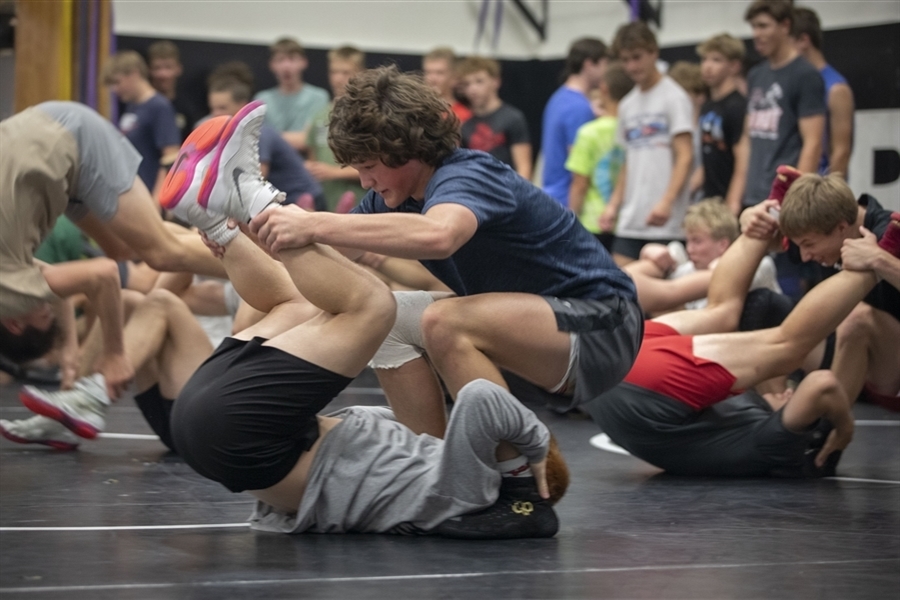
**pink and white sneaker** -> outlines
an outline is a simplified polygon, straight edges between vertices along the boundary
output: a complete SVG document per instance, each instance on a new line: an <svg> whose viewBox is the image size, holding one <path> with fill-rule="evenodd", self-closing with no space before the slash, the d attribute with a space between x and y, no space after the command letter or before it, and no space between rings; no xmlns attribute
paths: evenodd
<svg viewBox="0 0 900 600"><path fill-rule="evenodd" d="M258 148L260 131L265 118L266 108L262 102L256 101L245 105L226 125L221 134L211 162L201 185L198 203L208 211L230 217L243 222L248 222L257 214L271 205L283 203L286 195L261 177Z"/></svg>

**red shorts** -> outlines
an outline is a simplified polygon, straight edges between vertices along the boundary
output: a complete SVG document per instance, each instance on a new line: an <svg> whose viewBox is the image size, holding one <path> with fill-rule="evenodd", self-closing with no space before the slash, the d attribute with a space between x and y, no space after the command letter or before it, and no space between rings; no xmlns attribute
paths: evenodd
<svg viewBox="0 0 900 600"><path fill-rule="evenodd" d="M675 329L661 323L647 320L645 324L643 342L634 365L624 381L650 390L682 402L695 409L699 410L730 397L736 377L718 363L697 357L693 353L693 336L680 335Z"/></svg>
<svg viewBox="0 0 900 600"><path fill-rule="evenodd" d="M876 391L867 384L864 387L865 398L870 402L894 412L900 412L900 395L889 396Z"/></svg>

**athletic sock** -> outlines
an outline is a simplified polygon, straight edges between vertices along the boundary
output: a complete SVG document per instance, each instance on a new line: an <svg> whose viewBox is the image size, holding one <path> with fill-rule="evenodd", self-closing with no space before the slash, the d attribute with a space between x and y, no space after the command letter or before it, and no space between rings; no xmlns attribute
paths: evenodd
<svg viewBox="0 0 900 600"><path fill-rule="evenodd" d="M502 477L533 477L533 474L530 468L527 460L524 455L520 455L515 458L504 461L498 463L498 469L500 472Z"/></svg>
<svg viewBox="0 0 900 600"><path fill-rule="evenodd" d="M211 226L204 228L203 231L208 239L213 242L222 246L226 245L237 236L240 232L238 228L231 229L227 227L227 219L224 219Z"/></svg>

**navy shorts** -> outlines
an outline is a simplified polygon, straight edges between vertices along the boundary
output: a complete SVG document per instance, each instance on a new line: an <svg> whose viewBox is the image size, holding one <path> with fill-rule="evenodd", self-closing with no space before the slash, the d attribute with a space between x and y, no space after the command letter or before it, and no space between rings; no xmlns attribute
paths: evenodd
<svg viewBox="0 0 900 600"><path fill-rule="evenodd" d="M171 427L175 448L190 466L202 475L223 485L233 492L268 488L282 480L295 466L301 454L309 449L318 438L318 413L352 380L273 347L263 345L267 340L258 337L248 341L226 338L189 380L174 404Z"/></svg>

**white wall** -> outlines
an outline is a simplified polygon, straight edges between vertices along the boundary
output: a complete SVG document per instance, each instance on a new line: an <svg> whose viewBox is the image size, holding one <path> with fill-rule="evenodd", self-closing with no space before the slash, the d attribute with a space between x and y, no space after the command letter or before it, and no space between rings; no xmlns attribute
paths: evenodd
<svg viewBox="0 0 900 600"><path fill-rule="evenodd" d="M309 0L293 2L258 0L242 2L195 0L114 0L115 33L139 36L268 44L283 35L294 35L310 48L325 48L349 42L365 50L421 54L437 45L450 45L460 53L473 52L480 0ZM511 2L504 2L503 26L496 55L503 58L558 58L565 55L568 45L575 38L591 34L610 42L617 27L628 19L628 6L621 0L549 0L548 39L543 43ZM723 31L749 37L749 28L742 18L748 2L720 0L664 0L662 30L659 35L661 46L693 43ZM814 0L802 3L819 12L825 29L845 28L900 20L900 1ZM539 13L539 0L525 0L535 13ZM492 30L493 5L486 29ZM489 54L489 47L484 42L480 51Z"/></svg>

